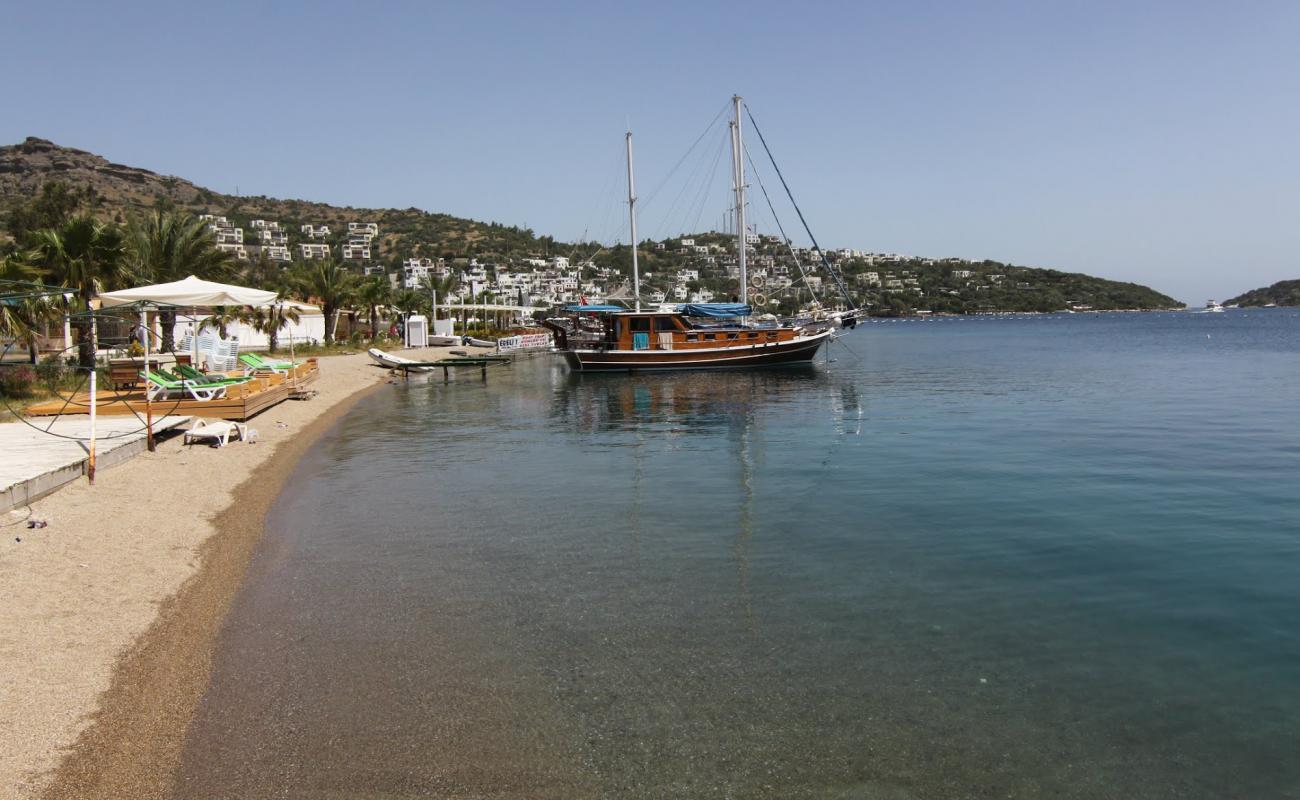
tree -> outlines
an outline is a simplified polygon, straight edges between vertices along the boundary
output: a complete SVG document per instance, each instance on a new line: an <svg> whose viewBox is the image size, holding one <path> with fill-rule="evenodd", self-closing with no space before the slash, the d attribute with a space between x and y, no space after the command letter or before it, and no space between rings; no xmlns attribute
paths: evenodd
<svg viewBox="0 0 1300 800"><path fill-rule="evenodd" d="M22 342L27 349L30 363L34 365L38 362L38 336L45 324L62 318L66 304L60 294L50 292L42 282L39 270L24 263L14 255L0 259L0 294L7 295L6 299L0 302L0 338L11 339Z"/></svg>
<svg viewBox="0 0 1300 800"><path fill-rule="evenodd" d="M358 291L358 301L365 305L371 330L371 339L377 338L379 331L379 320L378 311L380 307L390 305L392 298L392 288L386 276L376 275L364 281Z"/></svg>
<svg viewBox="0 0 1300 800"><path fill-rule="evenodd" d="M294 292L290 271L281 263L271 260L263 250L256 259L250 260L241 274L242 281L255 287L276 292L282 304L253 309L246 319L254 329L268 335L268 347L271 353L277 352L279 345L279 332L289 323L297 323L300 319L300 311L289 304Z"/></svg>
<svg viewBox="0 0 1300 800"><path fill-rule="evenodd" d="M101 292L123 281L127 274L123 233L118 226L101 222L83 214L58 227L40 230L30 234L31 249L28 255L28 263L43 270L60 285L73 289L80 309L89 312L92 308L92 300ZM80 366L94 368L96 352L93 324L87 324L83 321L78 327Z"/></svg>
<svg viewBox="0 0 1300 800"><path fill-rule="evenodd" d="M293 286L301 298L308 301L316 300L321 306L325 324L325 342L333 342L338 312L353 300L358 277L331 258L299 263L294 269Z"/></svg>
<svg viewBox="0 0 1300 800"><path fill-rule="evenodd" d="M277 353L279 343L279 331L287 325L293 323L297 323L300 319L300 314L297 308L290 304L290 300L285 294L280 295L281 302L271 306L266 306L252 309L249 315L249 321L255 330L267 334L268 338L268 349L271 354Z"/></svg>
<svg viewBox="0 0 1300 800"><path fill-rule="evenodd" d="M14 208L9 212L5 220L8 231L19 247L28 245L28 238L33 232L44 229L60 227L73 217L84 205L93 204L96 199L95 191L90 186L78 191L62 181L50 181L43 185L40 194L29 201Z"/></svg>
<svg viewBox="0 0 1300 800"><path fill-rule="evenodd" d="M187 213L156 210L142 218L132 218L128 226L128 264L134 277L152 283L164 283L181 280L191 275L208 279L228 278L233 271L231 254L217 248L214 236L205 223ZM174 350L175 309L162 307L159 312L163 351L170 352Z"/></svg>

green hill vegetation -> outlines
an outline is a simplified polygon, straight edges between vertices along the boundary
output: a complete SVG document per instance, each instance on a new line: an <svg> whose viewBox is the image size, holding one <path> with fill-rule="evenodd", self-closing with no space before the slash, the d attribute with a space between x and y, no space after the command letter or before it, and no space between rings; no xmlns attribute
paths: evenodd
<svg viewBox="0 0 1300 800"><path fill-rule="evenodd" d="M140 235L149 219L179 222L205 213L223 216L252 237L252 219L280 222L292 254L308 239L300 230L303 225L329 226L332 253L339 254L350 221L379 224L368 264L395 274L408 257L443 259L453 268L453 279L436 287L441 297L458 288L454 277L470 260L520 271L531 269L523 261L564 256L574 265L591 262L580 274L583 281L601 280L612 294L626 296L631 272L631 248L560 242L523 227L467 219L415 209L372 209L334 206L304 200L225 195L179 178L110 162L100 156L31 137L19 144L0 148L0 257L22 258L41 229L57 228L75 217L90 217L129 239ZM1061 271L989 261L942 260L886 256L839 257L828 252L856 301L874 315L900 315L923 311L953 314L1034 311L1179 308L1183 304L1148 287ZM695 247L680 247L680 239L640 243L643 296L658 290L674 301L681 271L691 269L699 273L685 284L691 293L706 289L719 301L737 295L734 238L716 231L694 234ZM765 237L755 249L753 267L789 278L793 286L769 285L757 289L763 311L789 312L813 299L800 277L800 265L823 284L817 295L834 303L839 297L818 258L805 252L797 263L781 240ZM227 260L211 272L269 288L299 287L299 296L321 299L302 287L314 263L270 264L250 246L251 261ZM420 293L372 289L363 301L344 291L337 300L345 308L352 302L371 311L384 303L417 308ZM346 262L333 279L360 286L385 276L361 277L362 263Z"/></svg>
<svg viewBox="0 0 1300 800"><path fill-rule="evenodd" d="M1252 290L1226 301L1225 305L1236 305L1244 307L1256 307L1273 305L1280 306L1300 306L1300 279L1280 281L1270 286Z"/></svg>
<svg viewBox="0 0 1300 800"><path fill-rule="evenodd" d="M385 265L399 265L403 259L415 256L432 258L445 257L509 258L535 254L554 255L555 242L548 236L539 237L530 229L493 222L485 222L415 209L377 209L342 207L303 200L228 195L200 187L184 179L111 162L95 154L32 137L19 144L0 147L0 218L3 222L3 234L11 246L25 235L30 218L26 208L32 205L72 204L100 219L124 224L130 216L156 210L225 216L235 225L248 229L251 219L277 220L288 232L290 249L307 239L299 233L302 224L327 225L332 232L327 242L336 247L346 239L348 222L377 222L380 228L379 247ZM62 196L41 200L49 184L62 185L54 191Z"/></svg>

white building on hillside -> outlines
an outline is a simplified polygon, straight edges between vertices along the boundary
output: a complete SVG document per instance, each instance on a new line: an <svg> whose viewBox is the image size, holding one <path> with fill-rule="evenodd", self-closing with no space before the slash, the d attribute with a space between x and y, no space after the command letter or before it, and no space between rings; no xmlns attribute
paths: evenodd
<svg viewBox="0 0 1300 800"><path fill-rule="evenodd" d="M327 259L330 255L330 246L327 244L319 244L303 243L299 245L301 257L305 260L322 259Z"/></svg>

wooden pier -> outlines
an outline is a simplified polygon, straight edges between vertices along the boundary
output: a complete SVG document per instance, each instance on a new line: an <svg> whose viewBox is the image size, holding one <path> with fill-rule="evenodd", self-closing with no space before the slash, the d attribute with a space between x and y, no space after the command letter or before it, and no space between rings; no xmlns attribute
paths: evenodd
<svg viewBox="0 0 1300 800"><path fill-rule="evenodd" d="M503 365L510 363L511 357L490 355L443 359L434 361L405 363L391 367L402 371L405 379L409 379L409 375L412 370L423 372L431 369L442 368L444 382L449 380L451 369L467 367L476 367L480 368L482 379L486 380L488 367L494 364Z"/></svg>

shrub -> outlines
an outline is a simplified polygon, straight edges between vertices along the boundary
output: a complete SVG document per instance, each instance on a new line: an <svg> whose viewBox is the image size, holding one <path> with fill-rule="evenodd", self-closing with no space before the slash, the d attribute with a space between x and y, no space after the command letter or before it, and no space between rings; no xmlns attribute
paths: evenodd
<svg viewBox="0 0 1300 800"><path fill-rule="evenodd" d="M67 370L64 357L60 354L50 354L42 359L40 364L36 367L37 376L44 385L51 390L56 387Z"/></svg>
<svg viewBox="0 0 1300 800"><path fill-rule="evenodd" d="M36 372L30 366L22 366L7 367L0 369L0 395L12 398L27 398L34 396L34 388L37 378Z"/></svg>

